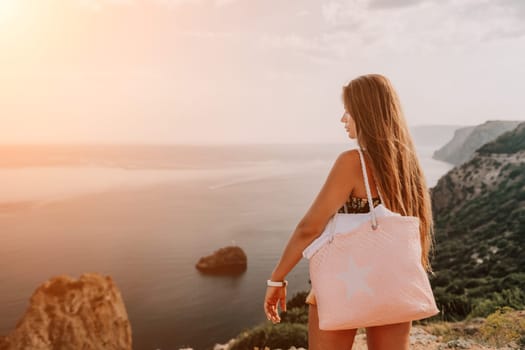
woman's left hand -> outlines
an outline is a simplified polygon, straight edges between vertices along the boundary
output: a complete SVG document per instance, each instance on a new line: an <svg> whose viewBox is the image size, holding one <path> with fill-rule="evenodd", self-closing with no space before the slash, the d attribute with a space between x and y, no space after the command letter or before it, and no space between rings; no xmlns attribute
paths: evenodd
<svg viewBox="0 0 525 350"><path fill-rule="evenodd" d="M264 303L264 308L267 318L275 324L280 322L280 317L278 311L278 307L279 305L282 311L286 312L286 286L280 287L274 287L268 286L266 292Z"/></svg>

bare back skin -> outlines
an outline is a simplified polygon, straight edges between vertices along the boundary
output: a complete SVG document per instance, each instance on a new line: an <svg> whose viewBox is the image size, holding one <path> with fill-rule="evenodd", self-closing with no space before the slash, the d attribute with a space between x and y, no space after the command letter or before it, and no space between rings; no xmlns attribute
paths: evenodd
<svg viewBox="0 0 525 350"><path fill-rule="evenodd" d="M318 317L317 306L309 304L308 335L309 350L327 350L338 349L351 350L358 329L353 329L334 331L325 331L319 329L319 321ZM368 350L408 350L410 343L410 332L412 325L412 321L402 323L370 327L366 327L366 337ZM347 194L356 197L367 198L359 157L356 150L345 151L344 160L347 166L341 167L340 171L345 171L345 175L337 178L349 180L351 191ZM365 151L365 161L372 197L378 197L374 175Z"/></svg>

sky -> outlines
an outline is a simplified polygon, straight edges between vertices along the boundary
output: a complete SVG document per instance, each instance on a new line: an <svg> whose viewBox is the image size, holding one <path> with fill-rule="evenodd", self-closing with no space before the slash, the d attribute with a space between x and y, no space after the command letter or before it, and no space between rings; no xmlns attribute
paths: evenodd
<svg viewBox="0 0 525 350"><path fill-rule="evenodd" d="M348 137L340 120L343 110L340 96L342 86L361 74L378 73L387 76L397 90L409 126L441 124L475 125L490 120L525 120L525 100L522 95L525 75L525 1L521 0L94 0L0 0L0 143L237 143L344 142Z"/></svg>

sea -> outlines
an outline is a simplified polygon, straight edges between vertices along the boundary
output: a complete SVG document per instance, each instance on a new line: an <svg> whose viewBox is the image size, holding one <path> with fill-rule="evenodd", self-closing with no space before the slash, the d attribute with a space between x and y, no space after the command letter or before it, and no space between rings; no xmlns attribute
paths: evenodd
<svg viewBox="0 0 525 350"><path fill-rule="evenodd" d="M12 331L28 306L31 295L40 284L54 276L67 275L76 278L87 272L95 272L112 277L121 292L131 324L134 350L176 350L189 347L198 350L212 349L216 343L225 343L246 329L266 321L262 306L268 278L297 224L309 208L324 182L338 154L356 145L346 143L331 144L237 144L211 145L127 144L34 144L0 145L0 336ZM194 267L199 258L229 244L240 246L248 256L247 270L238 276L209 276L201 273ZM452 168L451 164L432 159L432 152L442 145L420 143L415 146L429 186L434 186L440 177ZM308 260L302 259L287 277L289 296L309 289Z"/></svg>

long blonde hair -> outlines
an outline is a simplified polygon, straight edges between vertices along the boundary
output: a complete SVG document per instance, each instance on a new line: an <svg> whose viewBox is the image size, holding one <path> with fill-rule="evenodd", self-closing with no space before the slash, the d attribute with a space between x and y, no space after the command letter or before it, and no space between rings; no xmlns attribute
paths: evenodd
<svg viewBox="0 0 525 350"><path fill-rule="evenodd" d="M379 74L368 74L357 77L344 86L342 98L345 107L355 121L357 142L365 150L364 154L368 154L373 169L376 176L375 180L384 200L384 205L391 210L406 216L415 216L420 218L420 237L422 250L421 263L426 271L433 274L429 256L430 252L434 250L434 232L430 194L405 119L398 96L389 79Z"/></svg>

